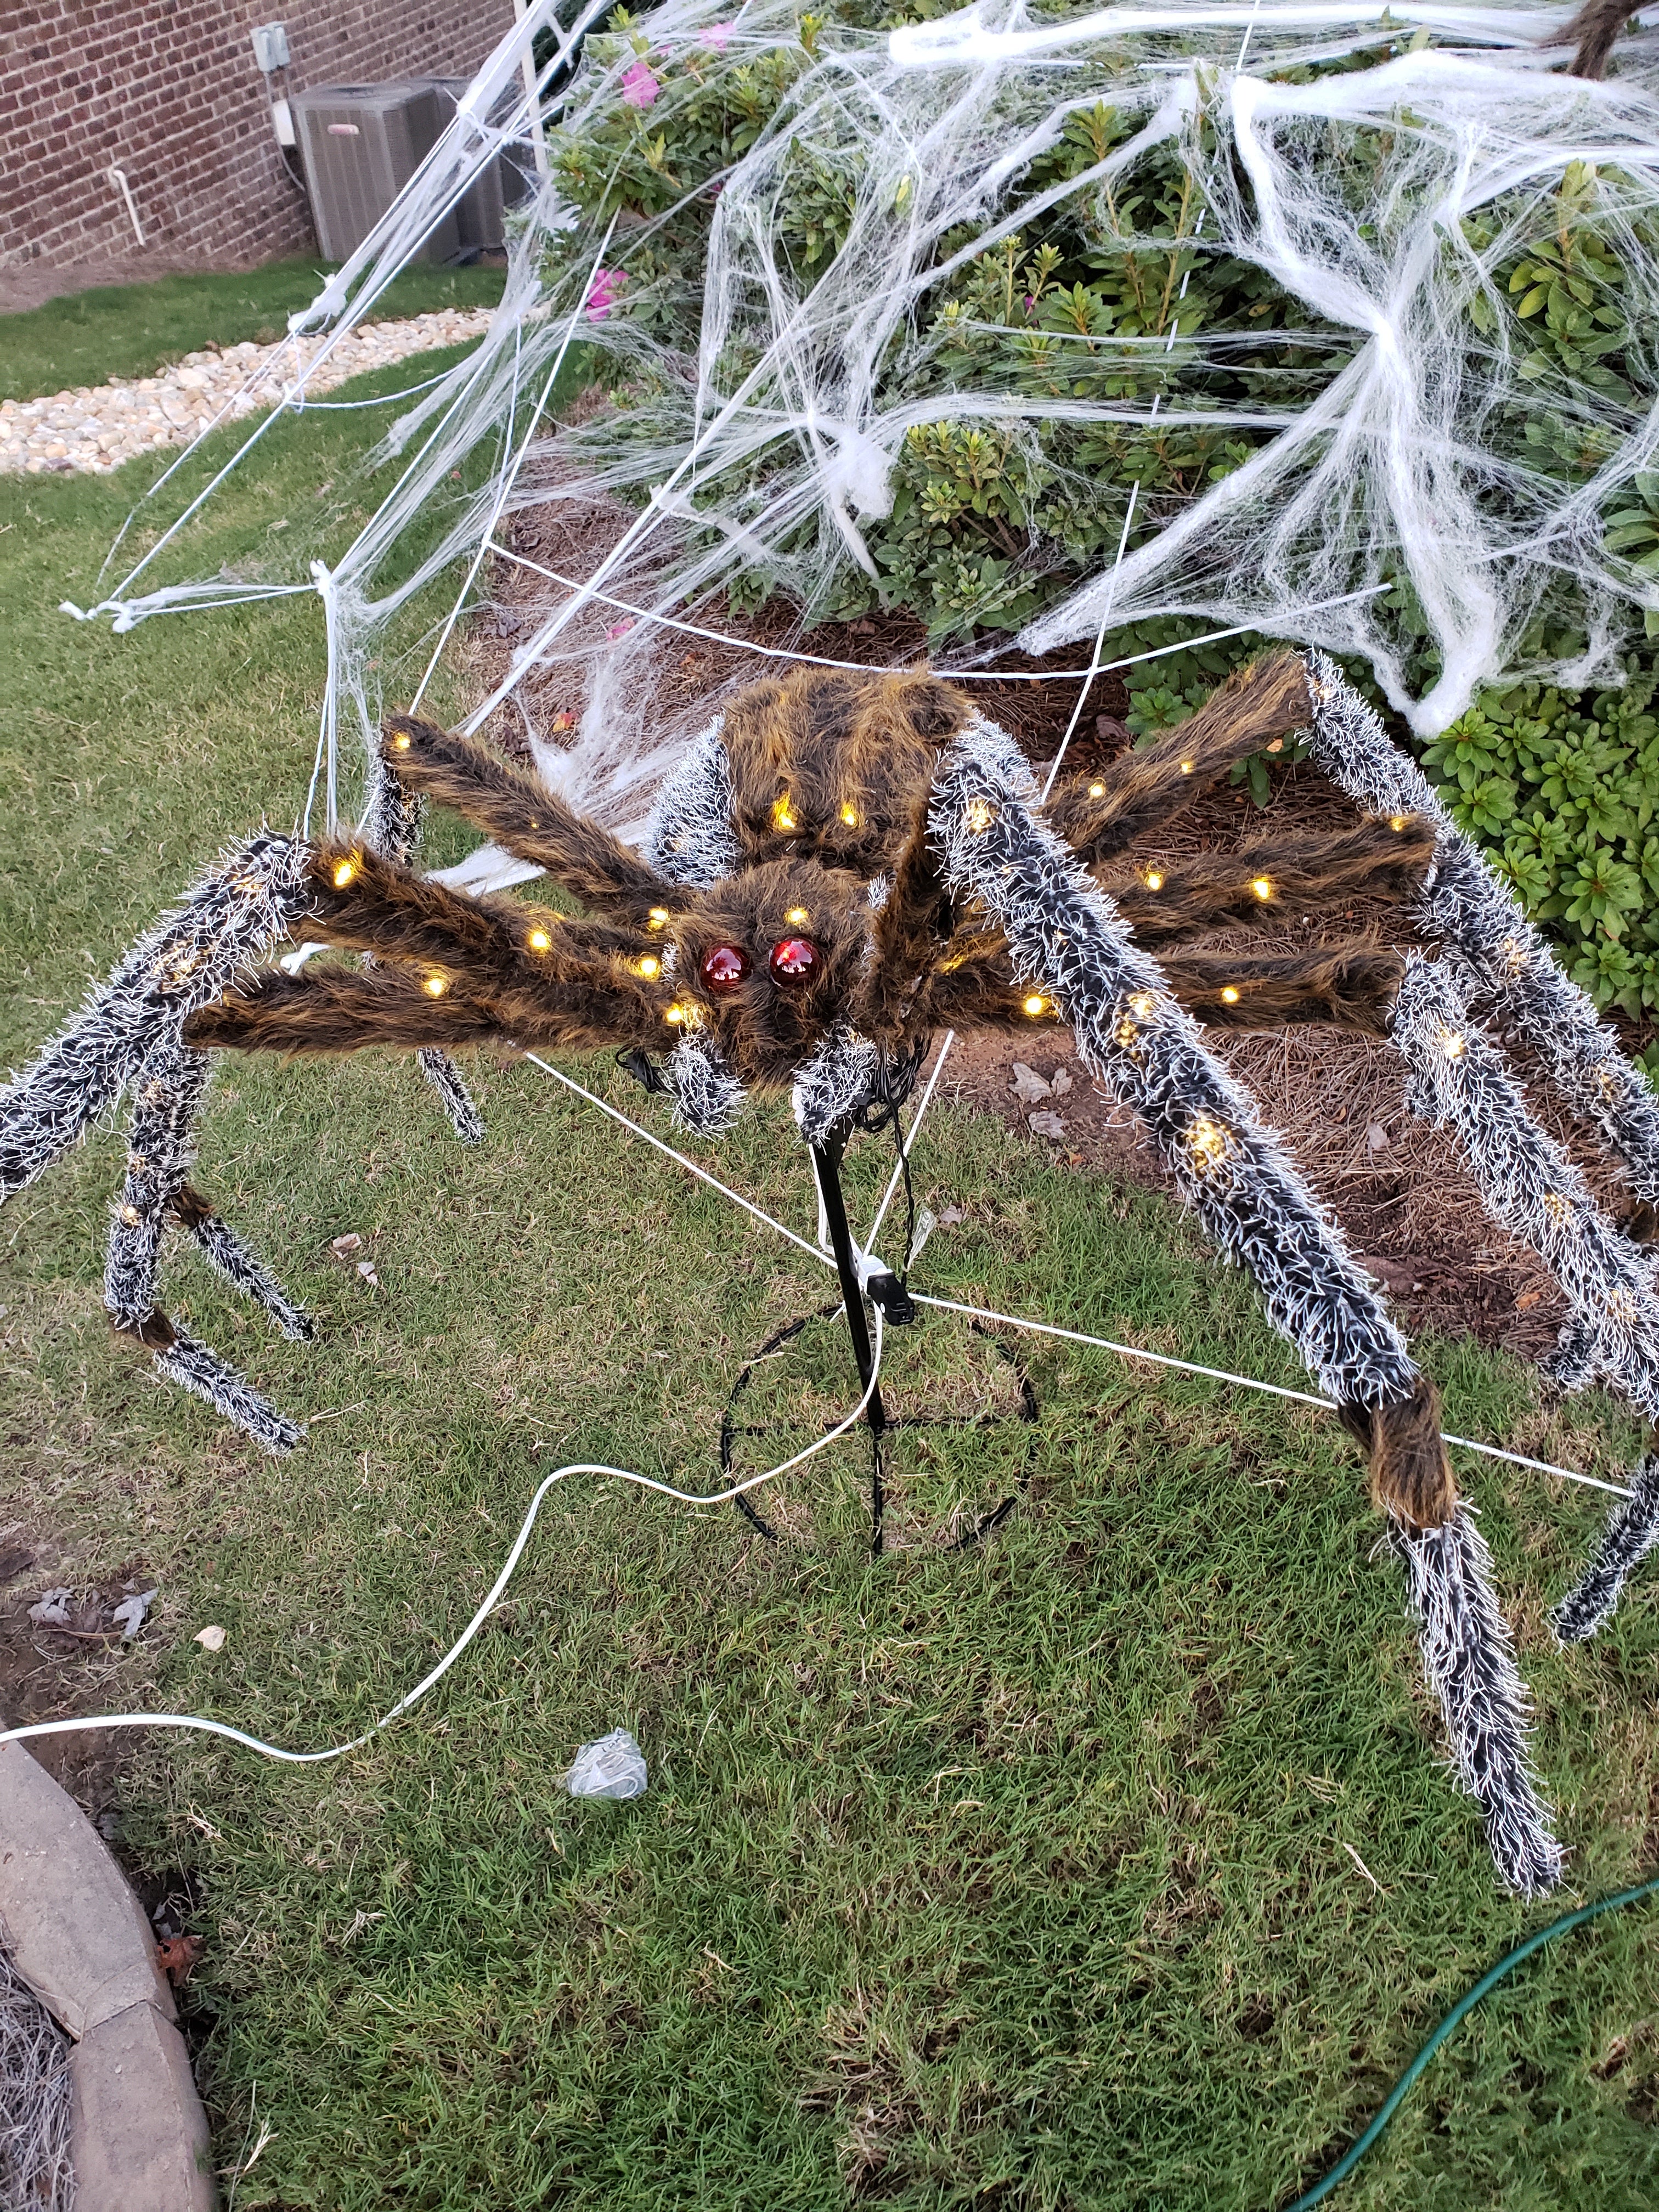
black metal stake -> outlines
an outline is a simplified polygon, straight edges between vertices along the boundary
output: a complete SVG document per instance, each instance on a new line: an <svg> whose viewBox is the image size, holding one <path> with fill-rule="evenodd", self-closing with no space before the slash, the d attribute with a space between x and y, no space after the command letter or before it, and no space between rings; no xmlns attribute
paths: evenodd
<svg viewBox="0 0 1659 2212"><path fill-rule="evenodd" d="M870 1392L865 1415L872 1433L872 1553L879 1554L884 1547L884 1495L882 1474L881 1440L888 1425L878 1384L870 1389L875 1364L865 1305L865 1294L859 1273L839 1171L845 1145L841 1140L811 1146L811 1149L842 1292L843 1306L860 1382Z"/></svg>

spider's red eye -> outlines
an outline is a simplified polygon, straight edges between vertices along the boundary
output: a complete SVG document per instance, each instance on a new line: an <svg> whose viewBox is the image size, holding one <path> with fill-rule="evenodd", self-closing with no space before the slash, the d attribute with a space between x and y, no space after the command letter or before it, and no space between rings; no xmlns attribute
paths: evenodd
<svg viewBox="0 0 1659 2212"><path fill-rule="evenodd" d="M741 948L728 945L720 945L714 947L705 955L701 963L700 972L703 984L711 993L722 994L736 990L749 973L750 964L748 956Z"/></svg>
<svg viewBox="0 0 1659 2212"><path fill-rule="evenodd" d="M774 945L769 957L769 971L777 984L790 988L800 988L814 981L823 963L820 950L811 940L804 937L790 936Z"/></svg>

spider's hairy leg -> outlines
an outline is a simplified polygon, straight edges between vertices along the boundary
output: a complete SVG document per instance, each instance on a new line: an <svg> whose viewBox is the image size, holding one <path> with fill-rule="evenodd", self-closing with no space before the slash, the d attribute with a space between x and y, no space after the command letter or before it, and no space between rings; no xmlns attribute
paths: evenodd
<svg viewBox="0 0 1659 2212"><path fill-rule="evenodd" d="M1406 957L1389 947L1358 943L1283 957L1194 954L1159 962L1163 981L1178 1003L1207 1026L1260 1030L1321 1023L1379 1038L1389 1034ZM1052 1000L1016 980L1006 942L994 936L953 939L937 969L927 978L912 1010L916 1026L1022 1031L1055 1019Z"/></svg>
<svg viewBox="0 0 1659 2212"><path fill-rule="evenodd" d="M297 840L262 833L234 849L198 878L181 902L143 935L25 1073L0 1093L0 1202L24 1188L83 1135L100 1114L118 1098L148 1055L179 1034L179 1025L193 1008L218 997L239 972L283 937L306 908L305 847Z"/></svg>
<svg viewBox="0 0 1659 2212"><path fill-rule="evenodd" d="M1359 897L1404 902L1419 895L1436 853L1433 830L1416 817L1395 817L1391 821L1365 820L1332 836L1310 839L1262 839L1230 854L1203 854L1188 861L1162 864L1129 874L1119 866L1099 872L1097 878L1133 927L1139 942L1162 946L1231 921L1278 922L1291 909L1305 915Z"/></svg>
<svg viewBox="0 0 1659 2212"><path fill-rule="evenodd" d="M241 990L191 1018L185 1041L203 1048L337 1056L377 1045L405 1051L491 1042L578 1049L656 1046L665 1040L664 1014L647 987L606 966L583 976L538 978L533 989L484 988L463 975L419 975L379 966L360 972L312 968L295 976L266 972Z"/></svg>
<svg viewBox="0 0 1659 2212"><path fill-rule="evenodd" d="M1539 1894L1560 1881L1563 1859L1528 1759L1525 1698L1480 1534L1458 1498L1441 1437L1434 1395L1377 1297L1243 1093L1212 1055L1111 904L1082 877L1071 852L1034 811L1035 789L1023 757L1004 734L982 723L948 749L934 790L931 822L957 903L976 901L1006 934L1015 972L1034 981L1072 1027L1079 1057L1115 1097L1136 1109L1209 1237L1255 1278L1271 1322L1292 1342L1324 1391L1368 1426L1372 1481L1405 1565L1427 1675L1439 1698L1462 1780L1482 1806L1489 1843L1504 1880L1521 1895Z"/></svg>
<svg viewBox="0 0 1659 2212"><path fill-rule="evenodd" d="M1572 44L1576 49L1568 74L1590 81L1601 78L1613 46L1627 20L1639 10L1643 0L1589 0L1565 27L1550 33L1546 43L1553 47Z"/></svg>
<svg viewBox="0 0 1659 2212"><path fill-rule="evenodd" d="M303 1440L301 1428L276 1411L210 1347L194 1339L156 1304L160 1241L170 1213L194 1234L209 1259L227 1278L270 1310L287 1336L310 1338L312 1324L185 1180L193 1158L192 1130L208 1087L211 1066L207 1055L173 1039L155 1048L136 1078L125 1188L112 1221L105 1279L105 1302L113 1331L150 1351L161 1374L190 1389L271 1452L286 1452Z"/></svg>
<svg viewBox="0 0 1659 2212"><path fill-rule="evenodd" d="M579 980L594 974L596 959L610 953L633 959L651 956L656 939L646 933L606 923L570 921L551 910L501 897L471 896L393 864L358 846L337 845L321 848L308 866L318 933L336 946L370 952L377 960L403 963L474 980L488 989L529 988L543 979Z"/></svg>
<svg viewBox="0 0 1659 2212"><path fill-rule="evenodd" d="M585 902L637 927L647 927L653 912L672 905L672 889L626 844L477 743L411 717L398 715L387 722L381 757L405 787L454 808L510 854L539 867Z"/></svg>
<svg viewBox="0 0 1659 2212"><path fill-rule="evenodd" d="M1154 827L1170 818L1242 760L1309 725L1314 717L1305 664L1300 655L1280 653L1255 661L1237 673L1185 722L1152 745L1123 756L1094 778L1072 777L1056 788L1044 808L1045 819L1080 856L1097 865L1132 846Z"/></svg>
<svg viewBox="0 0 1659 2212"><path fill-rule="evenodd" d="M951 936L951 913L939 854L928 836L925 793L912 830L896 866L888 896L874 921L871 963L860 988L852 1018L853 1028L884 1046L891 1046L915 1029L915 1006L942 951L941 939Z"/></svg>

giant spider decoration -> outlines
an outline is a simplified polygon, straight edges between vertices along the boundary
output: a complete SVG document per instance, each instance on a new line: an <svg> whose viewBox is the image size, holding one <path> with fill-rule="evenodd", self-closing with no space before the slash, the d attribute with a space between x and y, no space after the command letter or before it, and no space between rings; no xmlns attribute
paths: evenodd
<svg viewBox="0 0 1659 2212"><path fill-rule="evenodd" d="M1414 1108L1455 1126L1493 1217L1531 1241L1556 1273L1573 1311L1555 1367L1567 1388L1601 1376L1659 1419L1659 1318L1647 1255L1597 1209L1576 1168L1529 1116L1522 1090L1471 1009L1531 1037L1557 1090L1625 1163L1640 1211L1659 1203L1659 1105L1427 785L1328 660L1282 653L1245 669L1176 732L1041 800L1018 750L951 684L928 676L799 672L733 696L667 785L637 851L477 744L407 716L388 723L359 834L318 845L264 833L228 857L140 943L0 1102L0 1196L31 1181L129 1085L136 1092L125 1189L112 1225L105 1296L114 1328L273 1450L301 1433L155 1304L160 1237L170 1215L292 1335L310 1325L186 1180L211 1052L416 1050L464 1137L481 1133L448 1051L483 1043L610 1048L696 1130L721 1127L749 1088L791 1088L800 1131L822 1162L871 1100L901 1097L933 1033L1069 1024L1079 1056L1110 1094L1135 1109L1211 1239L1253 1275L1267 1309L1369 1454L1371 1489L1401 1559L1454 1756L1508 1883L1529 1895L1558 1881L1563 1860L1527 1762L1522 1692L1480 1535L1457 1495L1431 1382L1274 1138L1201 1032L1322 1021L1389 1037L1408 1062ZM1357 805L1352 826L1321 838L1277 838L1159 871L1135 859L1176 811L1249 756L1305 730L1319 767ZM576 896L586 916L448 890L410 866L422 798L441 800ZM1224 956L1194 943L1220 925L1345 904L1361 894L1402 912L1401 945L1348 940L1294 952ZM1590 1634L1659 1529L1659 1458L1648 1458L1556 1624L1564 1638ZM302 923L306 938L368 957L356 967L252 965Z"/></svg>

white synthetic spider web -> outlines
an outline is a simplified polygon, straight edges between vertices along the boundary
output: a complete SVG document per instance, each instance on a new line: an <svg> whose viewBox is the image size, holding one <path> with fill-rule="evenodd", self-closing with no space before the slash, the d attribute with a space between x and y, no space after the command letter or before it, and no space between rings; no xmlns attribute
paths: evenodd
<svg viewBox="0 0 1659 2212"><path fill-rule="evenodd" d="M1174 615L1201 632L1247 629L1361 657L1419 733L1443 728L1484 681L1517 672L1521 640L1553 591L1571 586L1589 643L1546 672L1567 684L1606 678L1633 606L1659 605L1659 584L1604 546L1601 519L1624 487L1656 467L1655 408L1529 384L1500 314L1483 337L1470 317L1517 234L1589 163L1599 224L1626 265L1629 324L1659 328L1659 100L1651 37L1625 40L1612 80L1591 85L1559 75L1566 8L1400 5L1387 15L1340 0L1139 8L1042 21L1010 0L889 33L826 31L772 123L722 176L702 283L700 349L681 356L622 311L591 312L596 271L658 239L675 213L609 229L579 223L550 176L516 230L501 306L476 349L393 422L374 460L399 473L352 544L329 562L297 557L188 582L162 580L228 469L254 466L268 425L304 403L305 373L221 474L190 497L191 471L176 464L138 512L160 537L93 609L122 629L149 617L316 591L330 646L316 794L335 818L342 729L370 744L382 704L422 690L492 581L490 548L519 506L623 495L637 511L594 574L556 605L470 720L476 727L516 695L528 671L566 660L587 705L572 741L528 726L538 767L575 802L637 831L653 788L707 716L656 710L662 617L709 622L722 586L757 571L811 612L831 602L837 574L869 568L868 531L891 507L896 455L918 425L974 422L1033 442L1058 423L1233 426L1258 441L1251 457L1182 507L1141 506L1142 538L1031 623L1019 641L1038 651ZM1178 148L1205 194L1201 250L1255 265L1307 309L1309 358L1326 349L1331 373L1218 409L1201 397L1205 375L1237 353L1237 332L1183 330L1168 384L1121 398L1046 396L993 384L926 387L940 355L927 304L950 267L1039 223L1048 206L1103 190L1165 145ZM554 3L539 0L499 45L399 202L295 326L350 328L489 159L533 131L522 66ZM555 369L574 339L605 348L637 380L635 404L560 436L557 477L531 471ZM854 181L846 242L809 282L779 247L779 216L803 157L818 155ZM1020 179L1074 114L1105 96L1138 126L1094 170L1033 192ZM1516 449L1516 413L1544 399L1595 423L1600 465L1575 484ZM617 110L625 60L587 56L540 112L579 133ZM750 0L714 43L734 67L799 39L792 0ZM674 57L710 46L712 0L669 0L640 24L667 78ZM1421 612L1441 672L1416 698L1388 586L1401 583ZM631 629L592 623L595 591L639 608ZM1377 64L1360 61L1406 28L1432 42ZM1462 223L1497 210L1498 234L1473 246ZM1169 342L1111 341L1132 366ZM562 39L564 52L602 12L592 0ZM1354 192L1356 147L1376 165L1366 192ZM411 646L408 611L443 610ZM941 653L961 672L994 649Z"/></svg>

